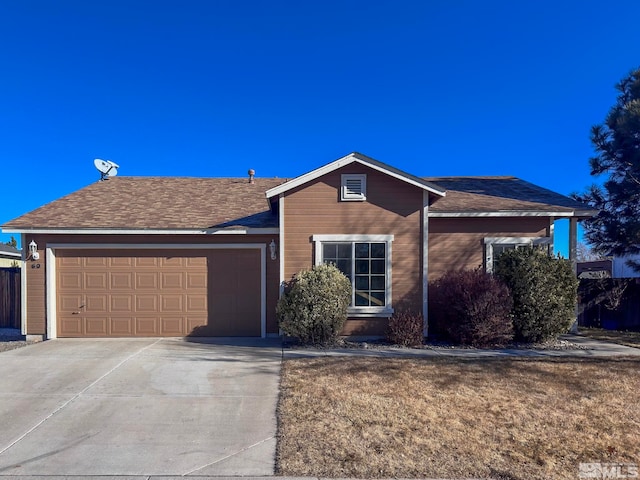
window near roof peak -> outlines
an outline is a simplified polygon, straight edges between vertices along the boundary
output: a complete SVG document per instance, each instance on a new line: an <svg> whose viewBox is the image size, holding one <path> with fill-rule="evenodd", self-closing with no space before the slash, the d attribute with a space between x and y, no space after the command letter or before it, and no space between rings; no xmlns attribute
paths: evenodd
<svg viewBox="0 0 640 480"><path fill-rule="evenodd" d="M366 174L343 174L341 177L341 201L362 201L366 200Z"/></svg>

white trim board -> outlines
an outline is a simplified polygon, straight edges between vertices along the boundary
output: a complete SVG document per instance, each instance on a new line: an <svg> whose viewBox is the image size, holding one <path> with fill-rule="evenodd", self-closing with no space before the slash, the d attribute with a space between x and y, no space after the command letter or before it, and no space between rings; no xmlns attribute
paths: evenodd
<svg viewBox="0 0 640 480"><path fill-rule="evenodd" d="M564 212L542 211L506 211L484 212L434 212L432 211L427 215L431 218L454 218L477 217L585 217L592 216L590 212Z"/></svg>
<svg viewBox="0 0 640 480"><path fill-rule="evenodd" d="M266 271L267 245L263 243L231 244L159 244L155 245L141 244L72 244L68 243L60 244L52 243L46 245L46 303L47 325L46 330L48 339L57 338L57 313L56 250L90 250L101 249L122 250L126 249L149 250L161 249L190 250L237 249L260 249L261 305L261 338L266 338Z"/></svg>
<svg viewBox="0 0 640 480"><path fill-rule="evenodd" d="M378 161L357 153L352 153L332 162L295 178L287 182L266 191L265 196L269 199L273 197L309 182L338 169L353 163L358 163L434 194L443 197L445 196L445 191L431 183Z"/></svg>
<svg viewBox="0 0 640 480"><path fill-rule="evenodd" d="M86 228L73 228L67 229L61 228L3 229L3 233L46 234L88 235L258 235L263 234L267 235L280 233L278 227L270 228L248 228L226 229L179 229L175 230L169 229L148 229Z"/></svg>

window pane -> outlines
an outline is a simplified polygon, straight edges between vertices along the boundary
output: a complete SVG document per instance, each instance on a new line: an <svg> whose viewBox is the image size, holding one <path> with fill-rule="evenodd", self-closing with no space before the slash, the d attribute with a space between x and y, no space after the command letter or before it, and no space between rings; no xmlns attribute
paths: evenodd
<svg viewBox="0 0 640 480"><path fill-rule="evenodd" d="M371 273L374 274L384 274L385 272L385 261L383 260L371 260Z"/></svg>
<svg viewBox="0 0 640 480"><path fill-rule="evenodd" d="M375 243L371 244L371 257L374 258L380 258L384 259L385 258L385 254L386 246L384 243Z"/></svg>
<svg viewBox="0 0 640 480"><path fill-rule="evenodd" d="M350 243L343 243L337 245L337 253L338 257L343 258L351 258L352 254L352 244Z"/></svg>
<svg viewBox="0 0 640 480"><path fill-rule="evenodd" d="M336 254L337 250L337 246L338 245L325 243L324 245L323 243L323 258L326 262L327 259L334 259L338 256Z"/></svg>
<svg viewBox="0 0 640 480"><path fill-rule="evenodd" d="M368 276L364 276L358 275L357 277L356 275L356 280L355 285L357 290L369 290L369 278Z"/></svg>
<svg viewBox="0 0 640 480"><path fill-rule="evenodd" d="M355 265L356 263L356 274L368 274L369 272L369 260L356 260Z"/></svg>
<svg viewBox="0 0 640 480"><path fill-rule="evenodd" d="M343 273L351 280L351 261L350 259L346 260L340 259L336 261L336 267Z"/></svg>
<svg viewBox="0 0 640 480"><path fill-rule="evenodd" d="M380 275L381 276L371 276L370 285L371 283L371 289L374 290L384 290L385 288L385 277Z"/></svg>
<svg viewBox="0 0 640 480"><path fill-rule="evenodd" d="M355 298L355 305L358 306L369 306L369 297L367 293L365 292L356 291Z"/></svg>
<svg viewBox="0 0 640 480"><path fill-rule="evenodd" d="M369 256L369 244L367 243L356 243L355 246L355 257L358 258L368 258Z"/></svg>
<svg viewBox="0 0 640 480"><path fill-rule="evenodd" d="M385 293L383 292L371 292L371 305L374 306L384 306L385 304Z"/></svg>

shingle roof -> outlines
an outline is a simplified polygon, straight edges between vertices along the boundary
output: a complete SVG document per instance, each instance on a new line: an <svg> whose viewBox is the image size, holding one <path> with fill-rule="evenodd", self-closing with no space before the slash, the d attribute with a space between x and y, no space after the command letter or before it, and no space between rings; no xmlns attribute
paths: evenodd
<svg viewBox="0 0 640 480"><path fill-rule="evenodd" d="M265 195L266 191L284 183L285 179L270 179L256 178L253 185L245 178L134 177L112 177L107 181L97 182L8 222L3 227L9 230L39 229L156 229L163 230L232 228L236 227L259 228L278 227L277 214L271 211ZM573 212L585 216L593 213L588 207L562 195L513 177L430 177L425 179L446 191L446 196L434 202L429 211L436 214L498 212Z"/></svg>
<svg viewBox="0 0 640 480"><path fill-rule="evenodd" d="M14 247L8 245L0 244L0 255L8 256L13 257L20 257L21 255L21 251Z"/></svg>
<svg viewBox="0 0 640 480"><path fill-rule="evenodd" d="M270 179L256 178L253 185L245 178L136 177L113 177L108 180L94 183L6 223L4 229L66 228L161 229L197 229L243 227L264 228L277 227L277 215L270 211L264 192L268 189L283 183L285 179Z"/></svg>
<svg viewBox="0 0 640 480"><path fill-rule="evenodd" d="M589 207L570 198L512 176L501 177L426 177L425 180L431 181L446 189L446 196L437 200L430 208L430 212L437 213L453 213L508 212L575 212L579 216L589 216L594 213Z"/></svg>

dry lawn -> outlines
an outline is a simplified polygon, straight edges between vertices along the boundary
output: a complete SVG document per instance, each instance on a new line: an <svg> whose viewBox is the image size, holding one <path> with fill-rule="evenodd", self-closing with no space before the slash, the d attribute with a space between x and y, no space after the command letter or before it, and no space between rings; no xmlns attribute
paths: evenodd
<svg viewBox="0 0 640 480"><path fill-rule="evenodd" d="M640 332L607 330L596 328L587 328L581 327L579 331L581 335L587 336L595 339L609 342L628 346L638 348L640 348Z"/></svg>
<svg viewBox="0 0 640 480"><path fill-rule="evenodd" d="M279 408L278 475L372 478L387 477L531 479L577 479L579 462L640 462L640 359L587 360L573 359L536 360L514 359L504 360L343 358L287 360L283 367L282 391Z"/></svg>

